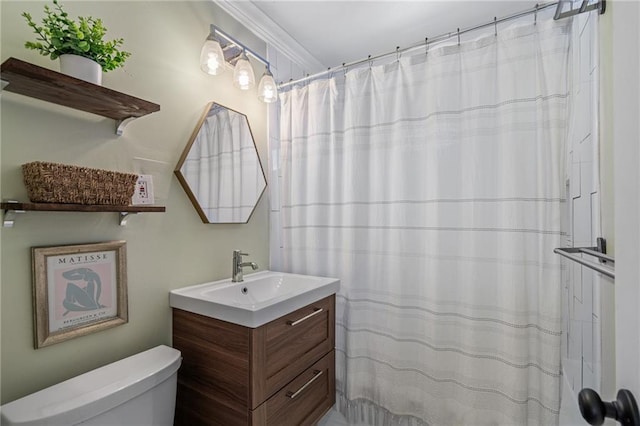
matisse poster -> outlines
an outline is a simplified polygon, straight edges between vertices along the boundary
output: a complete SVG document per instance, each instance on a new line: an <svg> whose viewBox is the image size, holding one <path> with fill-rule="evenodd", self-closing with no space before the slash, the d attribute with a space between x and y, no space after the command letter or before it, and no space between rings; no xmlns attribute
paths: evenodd
<svg viewBox="0 0 640 426"><path fill-rule="evenodd" d="M109 242L67 246L32 248L33 259L35 308L34 315L36 342L37 348L128 322L125 241Z"/></svg>
<svg viewBox="0 0 640 426"><path fill-rule="evenodd" d="M47 261L49 301L49 331L54 332L67 328L115 317L117 313L116 262L116 251L100 251L74 254L47 257Z"/></svg>

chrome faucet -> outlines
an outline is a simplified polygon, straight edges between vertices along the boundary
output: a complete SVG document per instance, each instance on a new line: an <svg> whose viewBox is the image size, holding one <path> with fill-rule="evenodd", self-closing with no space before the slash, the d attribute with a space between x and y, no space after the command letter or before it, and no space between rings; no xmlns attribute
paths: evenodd
<svg viewBox="0 0 640 426"><path fill-rule="evenodd" d="M241 250L233 250L232 273L232 282L243 282L243 267L246 267L250 266L254 270L258 269L258 265L254 262L242 262L242 256L247 256L247 253L242 253Z"/></svg>

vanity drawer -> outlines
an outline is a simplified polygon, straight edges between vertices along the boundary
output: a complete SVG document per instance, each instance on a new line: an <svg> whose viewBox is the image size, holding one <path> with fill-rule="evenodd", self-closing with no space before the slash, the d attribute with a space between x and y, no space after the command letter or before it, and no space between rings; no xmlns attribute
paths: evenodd
<svg viewBox="0 0 640 426"><path fill-rule="evenodd" d="M335 404L335 350L331 351L285 386L258 408L252 412L252 426L290 426L313 425Z"/></svg>
<svg viewBox="0 0 640 426"><path fill-rule="evenodd" d="M264 326L264 353L265 389L267 398L280 389L305 370L310 365L332 350L335 345L335 294L304 307L269 323Z"/></svg>

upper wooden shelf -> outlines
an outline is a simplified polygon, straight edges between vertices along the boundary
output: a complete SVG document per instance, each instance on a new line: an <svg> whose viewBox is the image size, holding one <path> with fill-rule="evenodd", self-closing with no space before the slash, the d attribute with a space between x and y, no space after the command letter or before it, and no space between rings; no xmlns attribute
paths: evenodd
<svg viewBox="0 0 640 426"><path fill-rule="evenodd" d="M120 225L125 225L128 214L133 214L147 212L165 212L167 208L163 206L147 205L130 205L126 206L112 205L92 205L70 204L48 203L26 203L13 201L1 202L0 207L4 212L4 216L3 227L12 227L15 221L15 214L27 211L55 211L78 212L119 212L120 216L119 221Z"/></svg>
<svg viewBox="0 0 640 426"><path fill-rule="evenodd" d="M97 85L29 63L13 58L8 58L1 66L1 79L9 84L3 90L35 98L113 119L117 121L116 133L120 135L125 125L131 120L160 110L160 105Z"/></svg>

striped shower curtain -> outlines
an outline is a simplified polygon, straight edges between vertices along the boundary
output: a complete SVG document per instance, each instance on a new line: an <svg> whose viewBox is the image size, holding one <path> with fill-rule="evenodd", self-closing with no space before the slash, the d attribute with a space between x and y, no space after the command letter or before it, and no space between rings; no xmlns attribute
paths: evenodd
<svg viewBox="0 0 640 426"><path fill-rule="evenodd" d="M560 379L561 297L560 262L552 249L561 245L561 218L564 207L565 145L568 123L569 87L569 20L521 24L472 41L445 45L383 65L352 70L281 94L279 226L273 237L281 240L274 264L284 271L341 278L341 288L337 297L337 408L351 421L379 425L550 425L558 424Z"/></svg>

